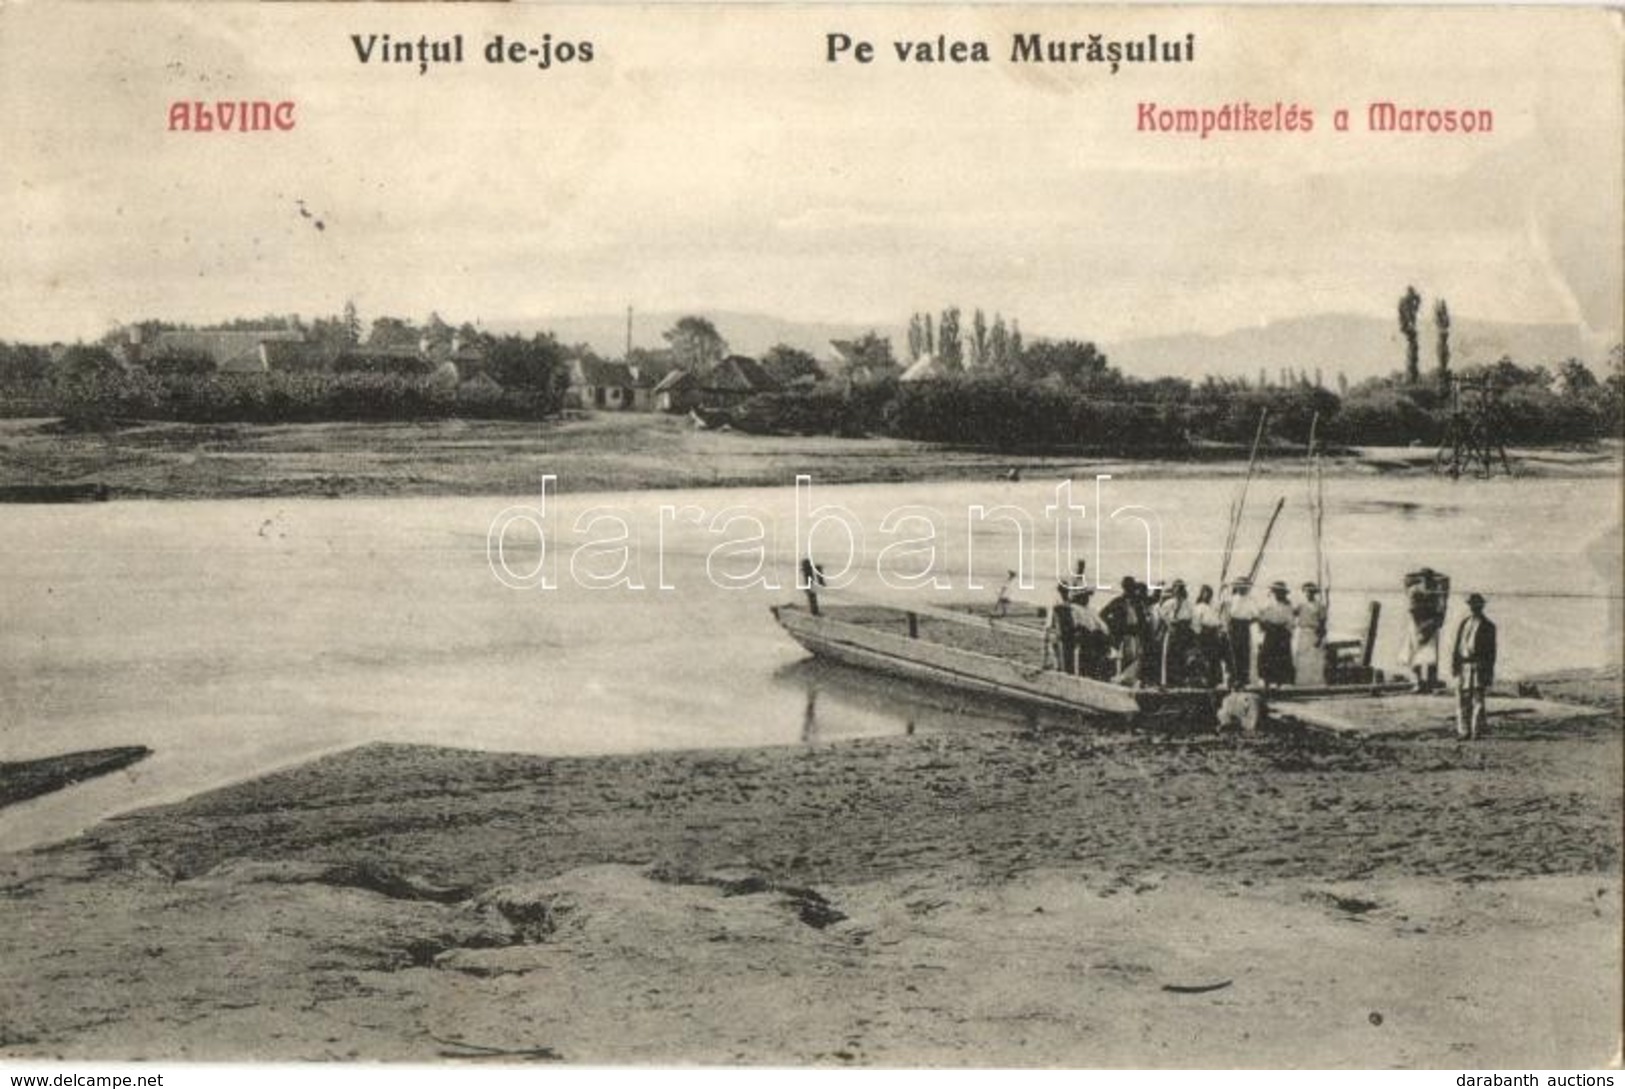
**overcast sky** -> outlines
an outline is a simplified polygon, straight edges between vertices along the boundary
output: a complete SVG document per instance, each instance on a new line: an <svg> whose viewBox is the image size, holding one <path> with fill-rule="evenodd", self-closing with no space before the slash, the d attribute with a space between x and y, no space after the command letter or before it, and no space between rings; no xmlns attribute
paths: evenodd
<svg viewBox="0 0 1625 1089"><path fill-rule="evenodd" d="M73 340L145 316L200 322L268 312L333 313L354 298L365 320L383 313L494 321L638 309L746 310L793 318L901 325L911 311L954 303L1017 316L1028 329L1106 339L1192 330L1215 332L1323 310L1389 316L1406 283L1450 301L1457 315L1580 325L1590 337L1618 338L1622 303L1622 43L1618 15L1586 10L892 8L585 9L466 6L23 6L0 7L0 324L0 338ZM1197 36L1196 62L1107 73L1099 67L1009 64L1011 33ZM1313 108L1314 132L1189 136L1135 132L1138 102L1211 108L1240 99ZM293 133L166 133L169 102L260 97L298 103ZM1363 107L1373 101L1494 110L1495 132L1476 136L1367 133ZM420 76L411 66L358 63L350 34L461 34L466 63ZM545 70L484 64L480 48L494 35L593 41L594 62ZM988 42L994 63L958 66L897 64L890 42L939 34ZM876 42L875 64L825 64L823 35L836 30ZM1354 132L1330 131L1336 107L1353 109Z"/></svg>

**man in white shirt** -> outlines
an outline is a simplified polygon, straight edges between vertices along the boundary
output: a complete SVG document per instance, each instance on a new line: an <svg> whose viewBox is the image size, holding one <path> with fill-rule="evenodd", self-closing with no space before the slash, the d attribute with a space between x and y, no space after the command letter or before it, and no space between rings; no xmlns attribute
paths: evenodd
<svg viewBox="0 0 1625 1089"><path fill-rule="evenodd" d="M1223 664L1226 658L1226 623L1222 607L1214 602L1212 586L1202 585L1193 608L1193 625L1199 651L1203 660L1203 683L1208 687L1217 687L1222 679Z"/></svg>
<svg viewBox="0 0 1625 1089"><path fill-rule="evenodd" d="M1221 607L1221 613L1225 621L1229 644L1230 688L1237 689L1245 687L1250 683L1252 674L1252 629L1257 609L1250 596L1251 580L1242 576L1232 583L1230 595Z"/></svg>

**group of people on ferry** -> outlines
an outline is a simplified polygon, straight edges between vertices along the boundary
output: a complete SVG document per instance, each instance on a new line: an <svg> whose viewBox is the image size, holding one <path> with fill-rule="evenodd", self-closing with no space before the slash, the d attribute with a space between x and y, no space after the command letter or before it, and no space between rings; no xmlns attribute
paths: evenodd
<svg viewBox="0 0 1625 1089"><path fill-rule="evenodd" d="M1326 609L1315 582L1303 583L1296 604L1285 581L1271 583L1263 600L1252 598L1252 580L1240 577L1228 584L1223 601L1216 601L1212 586L1201 585L1193 601L1182 578L1154 589L1130 576L1123 577L1119 593L1098 610L1091 605L1094 589L1081 572L1057 583L1057 601L1050 610L1046 634L1046 658L1049 668L1118 684L1187 687L1305 686L1326 684Z"/></svg>

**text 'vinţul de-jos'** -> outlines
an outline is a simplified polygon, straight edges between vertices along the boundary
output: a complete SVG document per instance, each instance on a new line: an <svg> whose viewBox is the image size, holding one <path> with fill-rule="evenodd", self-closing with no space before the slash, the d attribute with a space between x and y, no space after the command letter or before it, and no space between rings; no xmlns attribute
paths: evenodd
<svg viewBox="0 0 1625 1089"><path fill-rule="evenodd" d="M987 40L961 39L942 34L915 38L899 38L880 44L842 32L825 33L824 59L828 63L872 64L878 59L901 63L932 64L971 64L990 63L996 58L1012 64L1057 64L1098 66L1115 74L1126 65L1187 64L1196 60L1197 39L1194 33L1170 36L1153 33L1119 39L1095 33L1075 38L1059 38L1037 33L1014 33L997 53Z"/></svg>
<svg viewBox="0 0 1625 1089"><path fill-rule="evenodd" d="M424 75L432 68L460 65L476 58L489 65L506 66L533 66L542 70L565 66L592 63L595 55L594 42L586 39L563 39L547 33L522 39L502 34L490 35L478 42L466 42L462 33L439 37L397 37L387 33L349 35L357 63L411 70Z"/></svg>

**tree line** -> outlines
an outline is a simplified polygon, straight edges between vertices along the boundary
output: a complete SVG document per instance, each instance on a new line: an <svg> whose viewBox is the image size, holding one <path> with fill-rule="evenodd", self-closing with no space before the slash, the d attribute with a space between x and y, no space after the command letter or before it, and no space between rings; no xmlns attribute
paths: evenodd
<svg viewBox="0 0 1625 1089"><path fill-rule="evenodd" d="M752 399L736 414L735 425L749 431L889 436L1014 451L1047 449L1199 456L1205 446L1246 444L1252 440L1260 416L1267 411L1266 443L1306 444L1312 429L1321 441L1341 445L1435 445L1444 437L1454 404L1447 386L1414 381L1403 371L1330 390L1303 370L1281 374L1277 380L1221 377L1136 379L1122 374L1089 344L1035 341L1023 361L1009 372L961 371L915 381L886 380L859 385L836 378ZM1461 378L1481 381L1498 392L1490 407L1497 433L1507 444L1538 445L1593 441L1625 432L1625 350L1615 346L1606 376L1599 379L1584 362L1572 358L1554 367L1521 365L1509 358L1461 370Z"/></svg>
<svg viewBox="0 0 1625 1089"><path fill-rule="evenodd" d="M753 398L735 413L735 425L747 431L889 436L1008 449L1036 447L1198 453L1204 443L1246 443L1267 408L1270 441L1303 443L1314 420L1321 438L1345 444L1433 444L1443 435L1452 407L1451 380L1478 381L1497 391L1493 407L1499 434L1508 443L1541 444L1619 436L1625 424L1625 351L1616 345L1602 378L1577 358L1549 367L1511 361L1452 370L1449 304L1439 298L1432 309L1436 381L1421 380L1423 298L1408 286L1396 309L1406 349L1403 370L1351 385L1339 374L1336 393L1324 387L1320 370L1284 369L1276 376L1136 379L1121 373L1092 340L1024 338L1018 321L974 308L967 324L958 306L910 315L904 361L894 357L891 341L872 330L840 345L845 367L825 365L803 349L779 343L759 360L782 389ZM431 314L423 323L385 315L364 327L352 303L339 313L307 322L292 314L235 320L211 330L284 330L326 356L320 371L222 374L207 355L179 348L132 351L132 345L158 345L162 333L187 327L152 320L125 326L96 343L53 348L0 342L0 403L98 425L123 419L268 422L332 419L393 419L477 416L536 419L558 414L564 406L569 360L600 358L585 345L565 345L550 333L499 336ZM655 380L676 366L704 373L729 355L728 341L709 319L690 314L665 331L663 348L630 350L625 358ZM451 344L464 351L465 368L450 380L439 367ZM921 381L899 380L907 365L929 358L934 365Z"/></svg>
<svg viewBox="0 0 1625 1089"><path fill-rule="evenodd" d="M1571 358L1553 367L1521 364L1510 359L1453 370L1450 304L1441 297L1433 304L1434 381L1423 381L1421 369L1424 299L1414 287L1407 287L1396 308L1405 351L1402 371L1352 384L1339 373L1336 393L1324 387L1321 370L1283 368L1273 379L1262 367L1256 381L1230 377L1136 379L1122 374L1091 340L1024 340L1018 322L975 309L966 328L958 306L910 315L906 350L911 361L932 360L929 376L909 381L893 379L859 386L838 377L753 399L735 421L747 430L871 434L1008 449L1043 448L1198 454L1204 445L1249 443L1261 415L1267 413L1267 441L1304 444L1313 430L1324 441L1348 445L1432 445L1441 441L1456 405L1452 384L1459 379L1495 391L1489 410L1496 433L1508 444L1553 444L1619 436L1625 429L1625 348L1615 345L1601 379L1580 359Z"/></svg>
<svg viewBox="0 0 1625 1089"><path fill-rule="evenodd" d="M365 333L352 303L342 313L305 322L292 314L239 319L200 329L152 319L117 328L95 343L53 347L0 343L0 406L19 412L49 411L75 426L105 427L126 420L271 423L334 420L422 419L455 416L538 419L555 415L563 408L568 359L577 352L547 332L529 336L487 334L466 323L456 327L432 313L423 323L380 315ZM312 362L309 366L256 373L222 373L215 359L201 349L165 345L162 334L170 332L229 333L246 331L297 334L296 343ZM466 351L459 358L476 361L468 375L443 368L453 344ZM463 380L486 375L490 382Z"/></svg>

